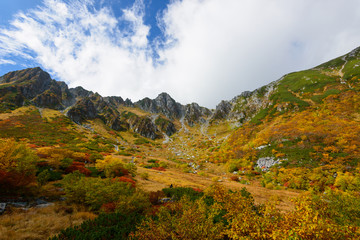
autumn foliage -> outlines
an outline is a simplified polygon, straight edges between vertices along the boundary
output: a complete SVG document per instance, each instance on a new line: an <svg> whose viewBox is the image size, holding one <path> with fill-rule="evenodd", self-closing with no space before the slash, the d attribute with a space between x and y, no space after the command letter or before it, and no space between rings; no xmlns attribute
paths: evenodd
<svg viewBox="0 0 360 240"><path fill-rule="evenodd" d="M82 162L73 162L70 166L65 169L66 174L67 173L71 173L77 171L78 171L83 174L87 176L90 176L91 172L89 169L85 168L85 164Z"/></svg>
<svg viewBox="0 0 360 240"><path fill-rule="evenodd" d="M19 143L12 139L1 139L0 142L0 191L10 191L15 190L20 187L23 187L29 184L35 180L35 176L36 164L37 157L32 150L28 148L23 144Z"/></svg>
<svg viewBox="0 0 360 240"><path fill-rule="evenodd" d="M157 209L155 216L150 215L143 220L134 234L136 239L354 239L360 237L360 232L357 226L351 225L343 218L336 220L333 216L333 210L337 203L331 197L326 199L315 199L310 195L304 195L294 201L295 205L295 209L289 212L283 213L276 208L276 202L269 202L264 205L255 205L252 196L245 190L236 192L228 190L220 186L215 185L205 191L205 195L200 198L192 200L185 196L179 201L167 204ZM343 197L342 200L349 199L349 197ZM339 216L347 217L340 213ZM353 221L357 220L353 217Z"/></svg>

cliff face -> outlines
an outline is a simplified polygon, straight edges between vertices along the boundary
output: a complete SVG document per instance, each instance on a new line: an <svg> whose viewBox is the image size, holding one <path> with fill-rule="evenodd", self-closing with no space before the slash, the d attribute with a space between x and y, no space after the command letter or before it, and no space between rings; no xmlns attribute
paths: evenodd
<svg viewBox="0 0 360 240"><path fill-rule="evenodd" d="M145 137L153 139L161 137L162 135L161 131L165 132L165 134L170 135L176 132L174 124L170 121L165 124L156 125L150 118L138 116L133 113L130 117L125 111L123 115L118 109L123 106L132 108L136 106L128 99L124 100L120 97L115 96L109 97L103 97L97 93L94 93L81 87L71 88L69 89L66 83L52 80L49 74L45 72L40 68L31 68L23 70L12 72L0 77L0 112L9 111L25 105L31 104L37 107L59 110L65 110L65 114L74 122L78 124L83 124L88 120L99 118L108 126L117 131L133 131ZM181 105L177 103L167 94L162 94L155 100L143 99L141 107L151 113L157 112L161 109L165 116L173 119L181 116Z"/></svg>
<svg viewBox="0 0 360 240"><path fill-rule="evenodd" d="M117 131L133 131L141 135L152 139L161 137L163 132L169 136L175 133L177 130L174 124L174 120L180 120L192 127L198 124L202 124L211 118L219 121L230 118L239 119L249 115L238 111L242 110L247 111L250 104L254 112L258 109L257 105L261 100L254 98L252 93L240 95L239 97L231 101L223 101L219 104L214 112L195 103L184 105L177 102L167 93L161 93L154 99L146 98L134 103L128 99L124 100L117 96L105 97L87 90L81 87L71 88L69 89L66 83L52 80L49 74L45 72L40 68L31 68L23 70L12 72L0 77L0 96L3 100L0 104L0 111L8 111L24 105L31 104L41 108L48 108L65 111L65 114L73 121L78 124L83 124L88 120L99 118L108 126ZM120 111L121 107L138 108L151 114L157 115L156 119L152 119L134 114L130 117ZM247 98L246 104L239 108L242 98Z"/></svg>
<svg viewBox="0 0 360 240"><path fill-rule="evenodd" d="M163 114L168 118L172 120L181 118L183 114L183 106L179 103L178 103L166 93L161 93L154 99L145 98L135 103L135 107L136 106L145 111L152 113L159 114L159 113Z"/></svg>
<svg viewBox="0 0 360 240"><path fill-rule="evenodd" d="M162 114L171 120L179 119L184 119L186 123L190 126L194 126L195 124L199 124L204 123L207 118L212 114L211 110L200 106L196 103L186 104L188 105L183 105L175 101L169 94L165 93L161 93L154 99L145 98L135 103L135 107L136 106L145 111L156 114Z"/></svg>

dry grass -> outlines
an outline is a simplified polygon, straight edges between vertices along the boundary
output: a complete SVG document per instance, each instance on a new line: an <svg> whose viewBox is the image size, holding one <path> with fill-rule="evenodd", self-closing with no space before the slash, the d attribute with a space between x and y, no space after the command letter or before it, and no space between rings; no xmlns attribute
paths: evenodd
<svg viewBox="0 0 360 240"><path fill-rule="evenodd" d="M241 184L230 180L229 176L225 174L223 166L219 166L212 164L212 166L206 166L207 171L201 171L206 173L206 175L202 176L198 174L188 173L184 173L181 169L175 168L171 168L164 171L158 171L150 169L138 168L138 175L146 171L149 175L148 180L141 179L141 177L136 177L139 186L148 191L157 191L170 186L171 184L176 187L190 187L204 189L215 183L212 179L219 179L219 183L232 190L239 190L244 187L253 195L256 204L262 204L274 198L279 200L278 208L282 211L287 211L292 210L294 206L290 199L297 197L301 193L291 190L272 190L261 187L259 181L253 180L250 185ZM166 161L165 159L161 159L161 161Z"/></svg>
<svg viewBox="0 0 360 240"><path fill-rule="evenodd" d="M14 110L10 113L0 113L0 120L4 120L10 118L8 117L17 116L24 115L26 113L30 111L32 111L37 108L33 106L28 106L24 107L21 107Z"/></svg>
<svg viewBox="0 0 360 240"><path fill-rule="evenodd" d="M29 240L34 239L47 239L51 236L58 234L61 230L70 226L78 225L88 219L94 219L96 215L86 211L80 207L74 206L75 205L67 206L60 204L55 204L55 205L43 208L32 208L26 211L12 208L0 217L0 240L20 240L25 239Z"/></svg>
<svg viewBox="0 0 360 240"><path fill-rule="evenodd" d="M209 127L207 133L211 136L215 136L219 138L227 136L231 131L232 129L229 123L225 122L224 123L218 124L214 124L210 126Z"/></svg>
<svg viewBox="0 0 360 240"><path fill-rule="evenodd" d="M43 109L42 110L42 118L45 118L47 121L51 122L54 118L59 117L64 115L59 111L51 109L45 108Z"/></svg>

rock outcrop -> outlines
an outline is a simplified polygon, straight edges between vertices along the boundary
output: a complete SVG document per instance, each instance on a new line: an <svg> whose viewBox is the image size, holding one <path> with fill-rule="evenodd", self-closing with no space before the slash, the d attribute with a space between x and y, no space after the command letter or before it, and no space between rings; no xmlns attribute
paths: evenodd
<svg viewBox="0 0 360 240"><path fill-rule="evenodd" d="M174 134L177 131L175 125L170 121L161 117L157 117L155 121L155 125L163 132L168 136L170 136Z"/></svg>
<svg viewBox="0 0 360 240"><path fill-rule="evenodd" d="M172 120L181 118L183 114L183 106L179 103L178 103L166 93L161 93L154 99L145 98L135 103L135 107L136 106L145 111L152 113L158 114L160 113L164 115L168 118Z"/></svg>
<svg viewBox="0 0 360 240"><path fill-rule="evenodd" d="M209 117L212 113L210 110L204 107L199 106L197 103L192 103L184 106L184 119L188 124L189 126L193 126L197 123L201 123L202 124L206 122L206 120L205 119Z"/></svg>
<svg viewBox="0 0 360 240"><path fill-rule="evenodd" d="M67 113L67 116L73 121L78 124L81 124L85 121L90 119L94 119L98 116L97 111L93 102L88 97L78 101L73 107L71 107Z"/></svg>

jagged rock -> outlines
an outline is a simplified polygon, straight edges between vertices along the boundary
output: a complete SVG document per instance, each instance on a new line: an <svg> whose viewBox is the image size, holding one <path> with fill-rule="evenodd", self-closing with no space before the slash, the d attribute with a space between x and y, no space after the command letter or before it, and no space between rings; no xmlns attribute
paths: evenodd
<svg viewBox="0 0 360 240"><path fill-rule="evenodd" d="M135 107L136 106L145 111L152 113L158 113L158 110L154 101L149 98L145 98L135 103Z"/></svg>
<svg viewBox="0 0 360 240"><path fill-rule="evenodd" d="M162 132L165 132L167 136L171 136L172 135L177 131L174 124L170 121L166 119L159 117L155 120L155 123L159 128Z"/></svg>
<svg viewBox="0 0 360 240"><path fill-rule="evenodd" d="M125 101L125 106L130 107L134 107L134 105L131 100L127 98Z"/></svg>
<svg viewBox="0 0 360 240"><path fill-rule="evenodd" d="M166 93L162 93L158 95L158 97L153 100L149 99L150 98L145 98L135 103L135 106L137 106L141 109L148 112L153 113L161 113L163 114L170 119L178 118L178 119L182 117L183 113L183 106L170 97L170 95Z"/></svg>
<svg viewBox="0 0 360 240"><path fill-rule="evenodd" d="M134 119L133 120L130 124L130 125L134 132L139 133L140 135L153 140L160 137L157 127L154 125L150 118L146 117L141 117L143 118L138 117Z"/></svg>
<svg viewBox="0 0 360 240"><path fill-rule="evenodd" d="M171 98L169 94L165 93L161 93L154 99L145 98L133 104L130 99L123 100L121 97L103 97L97 93L88 91L81 87L69 88L65 82L56 81L51 79L50 75L39 68L32 68L13 72L6 74L0 78L0 83L9 83L0 89L0 96L3 100L0 104L0 111L6 111L15 109L26 104L32 104L41 108L49 108L59 110L63 110L68 117L77 124L81 124L87 120L99 118L108 126L113 129L118 131L131 129L143 136L154 139L161 135L158 128L169 136L175 133L176 129L172 120L177 119L183 119L190 125L197 123L204 123L206 118L212 113L209 109L201 107L195 103L189 104L185 107ZM150 123L148 119L132 115L128 113L124 114L120 113L121 106L132 107L138 107L150 113L161 114L165 115L169 120L162 122L158 122L158 127L154 123Z"/></svg>
<svg viewBox="0 0 360 240"><path fill-rule="evenodd" d="M160 111L162 113L167 117L171 119L176 118L181 118L182 114L183 116L183 111L182 106L181 104L176 102L173 98L171 98L169 94L165 93L162 93L158 95L158 96L155 100L156 105Z"/></svg>
<svg viewBox="0 0 360 240"><path fill-rule="evenodd" d="M118 117L114 118L115 119L109 121L109 124L110 128L111 128L117 131L125 131L129 129L130 127L128 123L124 121L122 121L120 117Z"/></svg>
<svg viewBox="0 0 360 240"><path fill-rule="evenodd" d="M271 167L275 165L280 163L280 160L275 160L275 158L273 157L262 157L264 158L259 158L257 161L257 166L261 169L263 170L261 171L268 171L270 168Z"/></svg>
<svg viewBox="0 0 360 240"><path fill-rule="evenodd" d="M109 97L104 97L104 101L107 102L107 103L117 107L121 105L125 105L125 101L120 97L115 96L111 96Z"/></svg>
<svg viewBox="0 0 360 240"><path fill-rule="evenodd" d="M67 112L67 116L73 121L78 124L83 124L81 123L88 119L93 119L97 117L97 112L95 107L92 101L88 98L84 98L79 101Z"/></svg>
<svg viewBox="0 0 360 240"><path fill-rule="evenodd" d="M74 98L81 98L90 97L93 93L93 92L86 90L83 88L79 86L75 88L70 88L69 90L71 94L72 94Z"/></svg>
<svg viewBox="0 0 360 240"><path fill-rule="evenodd" d="M37 95L32 101L33 102L35 106L45 108L45 107L60 110L64 109L64 107L62 103L62 90L60 86L56 81L52 81L52 83L49 89L48 89L42 93Z"/></svg>
<svg viewBox="0 0 360 240"><path fill-rule="evenodd" d="M222 100L216 107L216 109L212 118L213 119L225 119L229 114L232 109L232 104L230 102Z"/></svg>
<svg viewBox="0 0 360 240"><path fill-rule="evenodd" d="M26 99L31 99L42 93L46 90L49 89L52 82L52 80L49 74L38 67L34 68L30 68L18 71L11 72L3 76L0 83L8 83L17 84L21 92Z"/></svg>
<svg viewBox="0 0 360 240"><path fill-rule="evenodd" d="M208 115L211 115L211 111L209 109L202 107L201 107L196 103L193 103L185 105L184 110L185 113L184 118L188 124L189 126L193 126L196 123L204 123L207 121L203 118L210 116Z"/></svg>

